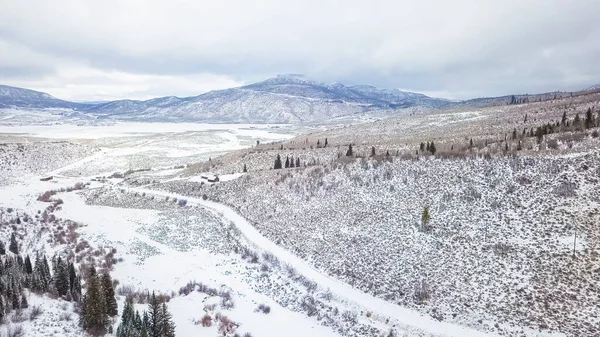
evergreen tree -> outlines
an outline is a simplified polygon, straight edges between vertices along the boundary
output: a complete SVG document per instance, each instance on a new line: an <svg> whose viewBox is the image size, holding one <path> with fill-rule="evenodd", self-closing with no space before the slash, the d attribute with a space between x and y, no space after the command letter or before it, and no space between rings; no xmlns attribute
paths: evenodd
<svg viewBox="0 0 600 337"><path fill-rule="evenodd" d="M426 227L430 220L429 207L425 207L422 213L421 221L422 227Z"/></svg>
<svg viewBox="0 0 600 337"><path fill-rule="evenodd" d="M101 280L101 284L104 297L105 301L106 314L110 317L116 316L118 313L118 306L115 298L115 294L112 280L108 272L107 272L102 275Z"/></svg>
<svg viewBox="0 0 600 337"><path fill-rule="evenodd" d="M25 271L27 274L31 274L33 273L33 269L29 255L27 255L25 259Z"/></svg>
<svg viewBox="0 0 600 337"><path fill-rule="evenodd" d="M289 163L289 158L290 157L286 156L285 168L289 168L290 164Z"/></svg>
<svg viewBox="0 0 600 337"><path fill-rule="evenodd" d="M293 155L290 160L290 168L294 168L295 166L295 161L293 157Z"/></svg>
<svg viewBox="0 0 600 337"><path fill-rule="evenodd" d="M429 152L430 152L430 145L429 140L426 144L426 151Z"/></svg>
<svg viewBox="0 0 600 337"><path fill-rule="evenodd" d="M430 145L429 150L433 156L434 154L435 156L436 148L433 141L432 141Z"/></svg>
<svg viewBox="0 0 600 337"><path fill-rule="evenodd" d="M346 156L352 157L353 155L353 153L352 144L349 144L348 151L347 149Z"/></svg>
<svg viewBox="0 0 600 337"><path fill-rule="evenodd" d="M517 132L515 127L512 134L512 140L516 140L517 136Z"/></svg>
<svg viewBox="0 0 600 337"><path fill-rule="evenodd" d="M75 282L77 281L77 277L75 269L73 263L69 263L68 267L69 275L69 290L72 294L74 292L75 286Z"/></svg>
<svg viewBox="0 0 600 337"><path fill-rule="evenodd" d="M160 304L157 299L154 292L153 292L148 305L148 320L149 324L148 332L149 337L160 337L160 324L162 316L161 313L161 308Z"/></svg>
<svg viewBox="0 0 600 337"><path fill-rule="evenodd" d="M385 156L388 157L390 156L389 150L386 150L386 152Z"/></svg>
<svg viewBox="0 0 600 337"><path fill-rule="evenodd" d="M14 232L12 232L10 240L9 251L11 251L13 253L18 255L18 244L16 240L16 236Z"/></svg>
<svg viewBox="0 0 600 337"><path fill-rule="evenodd" d="M581 120L579 114L580 113L577 113L574 119L573 123L573 127L577 128L575 129L580 129L581 124Z"/></svg>
<svg viewBox="0 0 600 337"><path fill-rule="evenodd" d="M473 140L471 137L470 142L470 148L473 148Z"/></svg>
<svg viewBox="0 0 600 337"><path fill-rule="evenodd" d="M3 320L5 316L5 303L3 299L3 297L0 293L0 322L3 321Z"/></svg>
<svg viewBox="0 0 600 337"><path fill-rule="evenodd" d="M12 309L15 310L19 309L20 307L19 295L16 288L15 290L13 287L12 298Z"/></svg>
<svg viewBox="0 0 600 337"><path fill-rule="evenodd" d="M59 296L64 296L68 293L69 289L69 273L68 266L63 261L61 257L58 257L57 261L56 261L53 280L55 288Z"/></svg>
<svg viewBox="0 0 600 337"><path fill-rule="evenodd" d="M175 326L172 321L172 317L167 308L166 303L163 302L161 309L161 318L159 322L159 337L175 337Z"/></svg>
<svg viewBox="0 0 600 337"><path fill-rule="evenodd" d="M81 319L81 324L84 330L92 334L100 335L105 333L108 325L108 318L106 314L106 301L104 298L101 283L98 277L94 274L89 276L86 283L86 292L83 298L83 303Z"/></svg>
<svg viewBox="0 0 600 337"><path fill-rule="evenodd" d="M317 148L320 148L320 140L317 140Z"/></svg>
<svg viewBox="0 0 600 337"><path fill-rule="evenodd" d="M274 168L275 169L281 169L282 167L282 163L281 158L279 154L278 153L275 161Z"/></svg>
<svg viewBox="0 0 600 337"><path fill-rule="evenodd" d="M591 109L592 108L588 108L586 112L585 126L587 129L592 128L593 128L595 124L593 115Z"/></svg>
<svg viewBox="0 0 600 337"><path fill-rule="evenodd" d="M517 151L521 151L522 150L522 146L521 141L519 141L517 147Z"/></svg>
<svg viewBox="0 0 600 337"><path fill-rule="evenodd" d="M4 255L6 254L6 250L4 242L0 241L0 255Z"/></svg>
<svg viewBox="0 0 600 337"><path fill-rule="evenodd" d="M28 308L28 304L27 299L24 293L23 295L22 293L21 297L21 301L20 308L23 309L24 309Z"/></svg>
<svg viewBox="0 0 600 337"><path fill-rule="evenodd" d="M423 152L425 151L425 144L421 142L420 145L420 151Z"/></svg>
<svg viewBox="0 0 600 337"><path fill-rule="evenodd" d="M329 139L325 138L324 146L325 148L328 144L328 140Z"/></svg>
<svg viewBox="0 0 600 337"><path fill-rule="evenodd" d="M372 146L371 153L371 157L374 157L376 155L376 151L374 146Z"/></svg>
<svg viewBox="0 0 600 337"><path fill-rule="evenodd" d="M508 142L505 142L505 151L508 151L509 149Z"/></svg>
<svg viewBox="0 0 600 337"><path fill-rule="evenodd" d="M561 126L565 127L567 122L567 118L566 111L564 112L563 113L561 121Z"/></svg>
<svg viewBox="0 0 600 337"><path fill-rule="evenodd" d="M299 156L296 160L296 167L300 167L301 165L300 166L300 161Z"/></svg>
<svg viewBox="0 0 600 337"><path fill-rule="evenodd" d="M246 173L247 172L247 168L245 163L243 167L243 172Z"/></svg>

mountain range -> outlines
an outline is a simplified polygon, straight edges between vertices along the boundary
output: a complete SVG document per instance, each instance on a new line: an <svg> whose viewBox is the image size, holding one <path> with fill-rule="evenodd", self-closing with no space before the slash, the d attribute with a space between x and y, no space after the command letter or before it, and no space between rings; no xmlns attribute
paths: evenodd
<svg viewBox="0 0 600 337"><path fill-rule="evenodd" d="M347 86L342 84L324 84L309 80L300 75L280 75L263 81L236 88L213 91L196 96L180 98L174 96L162 97L143 101L135 100L119 100L101 103L65 101L44 93L26 89L0 85L0 109L63 109L101 119L163 121L223 122L237 123L283 123L316 121L355 115L372 114L383 111L413 107L437 107L447 104L447 100L429 97L422 94L402 91L397 89L380 89L366 85Z"/></svg>

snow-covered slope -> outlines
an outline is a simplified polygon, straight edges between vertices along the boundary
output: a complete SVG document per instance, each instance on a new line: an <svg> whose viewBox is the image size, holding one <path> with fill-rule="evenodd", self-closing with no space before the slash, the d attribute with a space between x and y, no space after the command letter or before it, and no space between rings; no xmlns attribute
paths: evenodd
<svg viewBox="0 0 600 337"><path fill-rule="evenodd" d="M299 75L281 75L271 79L241 87L209 92L198 96L183 98L171 96L142 101L130 100L120 100L97 104L83 104L60 101L46 94L23 89L12 88L5 93L0 90L0 108L16 107L29 108L71 108L101 118L154 121L192 121L215 122L282 123L310 121L317 121L359 114L376 114L393 109L420 106L434 107L444 105L446 101L419 94L392 89L381 90L370 86L346 86L342 84L324 84L309 80Z"/></svg>
<svg viewBox="0 0 600 337"><path fill-rule="evenodd" d="M74 108L83 106L83 105L58 99L48 94L32 90L8 86L0 85L0 108L9 108L13 107L26 108Z"/></svg>

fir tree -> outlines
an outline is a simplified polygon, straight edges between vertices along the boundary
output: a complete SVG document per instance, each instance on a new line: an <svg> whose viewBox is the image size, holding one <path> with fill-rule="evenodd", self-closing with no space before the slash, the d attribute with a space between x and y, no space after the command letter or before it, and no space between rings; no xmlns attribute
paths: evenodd
<svg viewBox="0 0 600 337"><path fill-rule="evenodd" d="M90 275L87 280L86 287L86 292L83 298L82 312L81 319L81 324L84 330L92 334L104 334L106 331L108 322L108 318L106 314L106 301L104 298L101 283L99 279L96 275Z"/></svg>
<svg viewBox="0 0 600 337"><path fill-rule="evenodd" d="M580 129L581 124L581 120L579 114L580 113L577 113L574 119L573 123L573 127L577 128L575 129Z"/></svg>
<svg viewBox="0 0 600 337"><path fill-rule="evenodd" d="M59 296L64 296L68 293L69 289L69 272L68 267L63 261L61 257L58 257L55 267L53 280L54 282L54 286Z"/></svg>
<svg viewBox="0 0 600 337"><path fill-rule="evenodd" d="M282 163L281 158L279 154L278 153L275 161L274 168L275 169L281 169L282 167Z"/></svg>
<svg viewBox="0 0 600 337"><path fill-rule="evenodd" d="M521 141L519 141L517 147L517 151L521 151L522 150L522 146Z"/></svg>
<svg viewBox="0 0 600 337"><path fill-rule="evenodd" d="M293 157L293 155L290 160L290 168L294 168L295 166L295 161Z"/></svg>
<svg viewBox="0 0 600 337"><path fill-rule="evenodd" d="M326 138L325 137L324 147L327 147L328 143L328 139Z"/></svg>
<svg viewBox="0 0 600 337"><path fill-rule="evenodd" d="M4 302L3 297L4 296L0 295L0 322L3 321L3 320L5 316L5 306Z"/></svg>
<svg viewBox="0 0 600 337"><path fill-rule="evenodd" d="M388 157L390 156L389 150L386 150L386 152L385 156Z"/></svg>
<svg viewBox="0 0 600 337"><path fill-rule="evenodd" d="M316 143L318 149L319 147L320 149L320 140L317 140L317 145Z"/></svg>
<svg viewBox="0 0 600 337"><path fill-rule="evenodd" d="M157 299L154 292L153 292L148 305L148 318L149 324L148 333L149 337L160 337L160 324L162 316L161 313L161 308L160 304Z"/></svg>
<svg viewBox="0 0 600 337"><path fill-rule="evenodd" d="M25 271L27 274L31 274L33 273L33 269L29 255L27 255L25 259Z"/></svg>
<svg viewBox="0 0 600 337"><path fill-rule="evenodd" d="M517 136L517 132L515 127L512 134L512 140L516 140Z"/></svg>
<svg viewBox="0 0 600 337"><path fill-rule="evenodd" d="M567 118L566 111L564 111L562 117L561 122L561 126L565 127L567 123Z"/></svg>
<svg viewBox="0 0 600 337"><path fill-rule="evenodd" d="M16 236L14 232L12 232L10 240L9 249L11 252L18 255L18 244L16 240Z"/></svg>
<svg viewBox="0 0 600 337"><path fill-rule="evenodd" d="M73 263L69 263L68 267L69 275L69 290L72 294L73 293L75 286L75 282L77 281L77 277L75 269Z"/></svg>
<svg viewBox="0 0 600 337"><path fill-rule="evenodd" d="M595 121L594 123L594 118L592 113L591 108L588 108L586 112L585 126L587 129L592 128L594 127Z"/></svg>
<svg viewBox="0 0 600 337"><path fill-rule="evenodd" d="M434 154L435 156L436 148L433 141L432 141L430 145L429 150L433 156Z"/></svg>
<svg viewBox="0 0 600 337"><path fill-rule="evenodd" d="M296 160L296 167L300 167L300 161L299 156Z"/></svg>
<svg viewBox="0 0 600 337"><path fill-rule="evenodd" d="M351 157L353 156L353 153L352 144L349 144L348 151L347 149L346 156Z"/></svg>
<svg viewBox="0 0 600 337"><path fill-rule="evenodd" d="M470 148L473 148L473 140L471 137L470 142L470 146L469 144Z"/></svg>
<svg viewBox="0 0 600 337"><path fill-rule="evenodd" d="M101 280L101 284L104 297L105 301L106 314L110 317L116 316L118 313L118 306L115 298L115 294L112 280L108 272L102 275Z"/></svg>
<svg viewBox="0 0 600 337"><path fill-rule="evenodd" d="M420 148L419 148L421 152L424 152L425 150L425 144L421 142L420 144Z"/></svg>
<svg viewBox="0 0 600 337"><path fill-rule="evenodd" d="M376 155L376 151L374 146L372 146L371 153L371 157L374 157Z"/></svg>
<svg viewBox="0 0 600 337"><path fill-rule="evenodd" d="M19 295L16 288L15 290L13 287L12 298L12 309L15 310L19 309L20 307Z"/></svg>
<svg viewBox="0 0 600 337"><path fill-rule="evenodd" d="M20 307L21 309L25 309L28 308L28 304L27 299L25 295L26 294L22 294L21 296L21 300Z"/></svg>
<svg viewBox="0 0 600 337"><path fill-rule="evenodd" d="M160 337L175 337L175 326L172 321L172 317L167 308L166 303L163 302L161 309L161 317L159 323L159 327L158 329Z"/></svg>
<svg viewBox="0 0 600 337"><path fill-rule="evenodd" d="M290 167L289 158L290 157L286 156L285 168L289 168Z"/></svg>
<svg viewBox="0 0 600 337"><path fill-rule="evenodd" d="M4 255L6 254L6 250L4 242L0 241L0 255Z"/></svg>
<svg viewBox="0 0 600 337"><path fill-rule="evenodd" d="M430 152L430 145L429 140L426 144L426 151L429 152Z"/></svg>
<svg viewBox="0 0 600 337"><path fill-rule="evenodd" d="M245 163L243 167L243 172L246 173L247 172L247 168Z"/></svg>

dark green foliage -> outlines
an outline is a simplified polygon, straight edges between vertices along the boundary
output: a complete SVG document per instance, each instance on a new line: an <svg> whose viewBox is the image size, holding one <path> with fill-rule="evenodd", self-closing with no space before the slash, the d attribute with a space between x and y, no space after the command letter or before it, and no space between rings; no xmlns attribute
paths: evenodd
<svg viewBox="0 0 600 337"><path fill-rule="evenodd" d="M282 167L282 163L280 155L278 154L275 161L274 168L275 169L281 169Z"/></svg>
<svg viewBox="0 0 600 337"><path fill-rule="evenodd" d="M328 144L328 140L326 137L325 140L324 146L326 147Z"/></svg>
<svg viewBox="0 0 600 337"><path fill-rule="evenodd" d="M471 137L469 147L472 148L473 146L473 140Z"/></svg>
<svg viewBox="0 0 600 337"><path fill-rule="evenodd" d="M160 317L158 332L160 337L175 337L175 326L172 321L172 317L167 308L166 303L163 302L161 309L161 319Z"/></svg>
<svg viewBox="0 0 600 337"><path fill-rule="evenodd" d="M298 157L296 160L296 167L300 167L300 160Z"/></svg>
<svg viewBox="0 0 600 337"><path fill-rule="evenodd" d="M561 126L565 127L567 124L567 118L566 111L565 111L562 116L561 122Z"/></svg>
<svg viewBox="0 0 600 337"><path fill-rule="evenodd" d="M286 156L285 168L289 168L290 167L290 163L289 158L290 157Z"/></svg>
<svg viewBox="0 0 600 337"><path fill-rule="evenodd" d="M4 242L0 242L0 255L4 255L6 254L6 250Z"/></svg>
<svg viewBox="0 0 600 337"><path fill-rule="evenodd" d="M243 172L246 173L247 172L247 168L245 163L243 167Z"/></svg>
<svg viewBox="0 0 600 337"><path fill-rule="evenodd" d="M158 330L160 325L161 313L160 315L161 309L160 304L157 299L154 292L153 292L150 299L148 306L148 318L149 324L148 333L149 337L160 337Z"/></svg>
<svg viewBox="0 0 600 337"><path fill-rule="evenodd" d="M86 283L86 294L83 296L82 311L80 318L80 322L84 330L89 333L95 335L105 334L107 330L109 321L106 308L106 304L100 278L95 274L89 276Z"/></svg>
<svg viewBox="0 0 600 337"><path fill-rule="evenodd" d="M25 295L26 294L22 294L21 296L21 300L20 307L21 309L25 309L28 308L28 304L27 299Z"/></svg>
<svg viewBox="0 0 600 337"><path fill-rule="evenodd" d="M512 134L512 140L516 140L517 138L517 132L515 127Z"/></svg>
<svg viewBox="0 0 600 337"><path fill-rule="evenodd" d="M59 296L65 296L69 291L70 286L69 283L69 274L68 265L63 261L61 257L59 257L55 264L53 282L54 282L54 286Z"/></svg>
<svg viewBox="0 0 600 337"><path fill-rule="evenodd" d="M425 145L424 143L420 143L420 148L419 148L421 152L425 151Z"/></svg>
<svg viewBox="0 0 600 337"><path fill-rule="evenodd" d="M27 255L25 259L25 270L27 274L31 274L33 273L33 269L29 255Z"/></svg>
<svg viewBox="0 0 600 337"><path fill-rule="evenodd" d="M593 128L595 124L594 117L592 113L591 108L588 108L586 112L585 126L587 129L592 128Z"/></svg>
<svg viewBox="0 0 600 337"><path fill-rule="evenodd" d="M371 157L374 157L376 155L376 151L374 145L371 150Z"/></svg>
<svg viewBox="0 0 600 337"><path fill-rule="evenodd" d="M435 155L436 149L434 142L432 141L429 147L429 151L430 151L432 155Z"/></svg>
<svg viewBox="0 0 600 337"><path fill-rule="evenodd" d="M105 301L106 314L111 317L118 315L118 308L115 296L112 279L108 273L106 273L101 276L101 284L104 297Z"/></svg>
<svg viewBox="0 0 600 337"><path fill-rule="evenodd" d="M14 232L11 235L9 247L9 251L10 251L14 254L18 254L18 244L16 240L16 236Z"/></svg>
<svg viewBox="0 0 600 337"><path fill-rule="evenodd" d="M295 162L293 156L292 156L290 160L290 162L289 166L292 168L296 167L295 166Z"/></svg>
<svg viewBox="0 0 600 337"><path fill-rule="evenodd" d="M346 156L351 157L353 156L353 151L352 144L349 144L348 151L347 149Z"/></svg>

